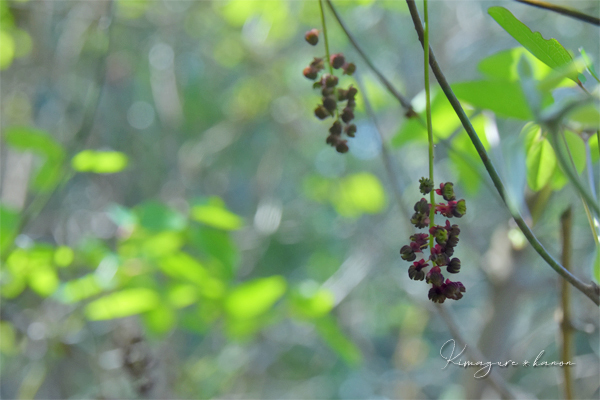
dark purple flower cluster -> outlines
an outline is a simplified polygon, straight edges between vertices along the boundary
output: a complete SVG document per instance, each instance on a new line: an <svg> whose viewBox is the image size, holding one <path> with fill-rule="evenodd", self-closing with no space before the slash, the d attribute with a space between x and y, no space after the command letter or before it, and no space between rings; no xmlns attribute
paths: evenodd
<svg viewBox="0 0 600 400"><path fill-rule="evenodd" d="M351 85L346 89L338 88L338 77L332 74L324 73L319 79L319 74L325 69L324 60L316 57L303 71L303 75L307 78L314 81L313 88L320 89L322 97L321 102L314 111L316 117L322 120L332 116L335 120L329 130L329 135L326 140L326 143L336 148L337 152L344 153L348 151L348 147L347 140L342 138L342 132L348 137L355 137L356 125L350 122L354 119L354 112L356 105L355 98L358 91ZM342 69L344 75L351 75L355 72L356 68L355 64L346 62L344 55L341 52L330 56L329 61L333 69ZM319 30L313 29L305 33L305 39L310 44L315 46L318 42ZM338 108L343 102L341 113Z"/></svg>
<svg viewBox="0 0 600 400"><path fill-rule="evenodd" d="M447 219L444 225L435 225L429 228L429 233L417 233L409 237L411 242L400 249L401 258L409 262L414 261L408 270L409 278L415 280L424 280L432 286L429 292L429 299L438 303L442 303L447 299L459 300L466 290L461 282L453 282L448 279L444 279L441 268L445 267L448 273L455 274L460 271L461 263L460 259L452 257L459 240L460 229L457 224L452 225ZM435 192L446 200L448 204L440 203L435 205L435 212L448 218L455 217L460 218L467 212L464 199L456 201L452 182L442 183L442 184ZM423 198L414 205L415 214L411 217L411 223L420 229L429 226L431 205ZM429 179L423 177L420 181L420 190L422 194L429 194L433 188L433 182ZM427 248L430 243L430 256L425 260L423 250ZM429 265L428 260L432 263L432 267L426 274L425 270ZM419 253L421 258L415 262Z"/></svg>

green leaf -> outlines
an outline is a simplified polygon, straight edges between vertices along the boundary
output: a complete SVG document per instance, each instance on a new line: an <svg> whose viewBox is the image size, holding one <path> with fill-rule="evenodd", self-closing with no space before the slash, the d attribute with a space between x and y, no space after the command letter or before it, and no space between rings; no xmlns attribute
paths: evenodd
<svg viewBox="0 0 600 400"><path fill-rule="evenodd" d="M102 288L99 283L95 274L88 274L80 278L69 281L64 284L60 291L59 299L67 303L75 303L96 295L102 292Z"/></svg>
<svg viewBox="0 0 600 400"><path fill-rule="evenodd" d="M572 57L556 39L544 39L539 32L532 32L531 29L514 17L512 13L503 7L496 6L488 8L488 12L497 23L530 52L540 60L553 69L557 69L568 64L572 61ZM568 77L578 83L577 73L571 73Z"/></svg>
<svg viewBox="0 0 600 400"><path fill-rule="evenodd" d="M50 135L45 131L29 127L11 127L6 129L4 139L8 145L18 150L25 151L31 151L52 159L64 159L64 151L61 145Z"/></svg>
<svg viewBox="0 0 600 400"><path fill-rule="evenodd" d="M330 291L320 287L314 281L315 287L308 290L307 291L306 284L301 285L300 289L295 291L292 296L292 306L294 311L304 317L313 318L321 317L330 312L334 305L334 296Z"/></svg>
<svg viewBox="0 0 600 400"><path fill-rule="evenodd" d="M229 280L233 277L236 270L239 259L239 252L228 232L205 226L190 226L189 231L189 241L195 248L212 257L211 263L207 267L218 277L225 280Z"/></svg>
<svg viewBox="0 0 600 400"><path fill-rule="evenodd" d="M331 195L331 201L339 214L346 217L357 217L364 213L374 214L382 211L385 207L386 201L385 192L378 178L370 173L358 173L347 177L342 180L335 191Z"/></svg>
<svg viewBox="0 0 600 400"><path fill-rule="evenodd" d="M525 56L531 63L533 71L533 77L537 80L541 80L551 73L552 69L521 47L505 50L494 54L482 60L478 65L478 70L490 78L514 82L520 79L517 69L518 64L521 57Z"/></svg>
<svg viewBox="0 0 600 400"><path fill-rule="evenodd" d="M115 151L106 151L84 150L74 156L71 162L73 169L79 172L88 172L102 174L116 173L125 169L128 164L128 158L124 153Z"/></svg>
<svg viewBox="0 0 600 400"><path fill-rule="evenodd" d="M336 323L335 320L328 316L324 316L316 321L316 327L317 331L323 339L337 354L343 358L345 362L351 365L356 365L361 362L362 356L360 350L354 343L349 340Z"/></svg>
<svg viewBox="0 0 600 400"><path fill-rule="evenodd" d="M166 230L173 230L178 231L184 229L187 223L186 218L178 212L157 201L151 200L143 203L135 207L134 211L138 219L141 226L147 230L156 232Z"/></svg>
<svg viewBox="0 0 600 400"><path fill-rule="evenodd" d="M54 269L47 265L39 265L28 274L28 279L30 288L42 297L47 297L54 293L58 287L60 282Z"/></svg>
<svg viewBox="0 0 600 400"><path fill-rule="evenodd" d="M588 103L577 108L568 115L568 119L572 122L574 122L580 125L582 130L596 130L600 129L600 111L597 104L593 103Z"/></svg>
<svg viewBox="0 0 600 400"><path fill-rule="evenodd" d="M12 210L8 207L0 203L0 253L3 253L11 244L16 236L20 221L20 214L16 210Z"/></svg>
<svg viewBox="0 0 600 400"><path fill-rule="evenodd" d="M243 223L243 219L237 215L226 209L221 199L215 197L210 199L202 204L198 204L192 207L191 214L191 218L194 220L218 229L227 230L236 230L242 227Z"/></svg>
<svg viewBox="0 0 600 400"><path fill-rule="evenodd" d="M189 284L177 284L170 288L168 292L168 296L169 302L173 307L177 308L181 308L186 307L196 302L198 298L198 289L196 286Z"/></svg>
<svg viewBox="0 0 600 400"><path fill-rule="evenodd" d="M74 252L70 247L66 246L59 246L54 253L54 264L60 267L64 267L69 266L73 262L74 258Z"/></svg>
<svg viewBox="0 0 600 400"><path fill-rule="evenodd" d="M47 132L33 128L27 127L11 127L6 130L5 136L5 140L7 144L15 149L22 151L30 151L45 158L45 160L32 182L33 187L41 191L47 191L53 188L63 175L62 171L65 154L63 147L51 136Z"/></svg>
<svg viewBox="0 0 600 400"><path fill-rule="evenodd" d="M199 289L204 297L215 299L223 296L225 289L224 284L219 280L211 276L204 266L194 258L184 252L180 252L161 258L158 263L164 273L175 278L182 279L195 284Z"/></svg>
<svg viewBox="0 0 600 400"><path fill-rule="evenodd" d="M229 294L225 300L225 308L228 314L234 318L239 319L249 319L257 317L266 312L282 297L286 290L286 280L280 276L272 276L267 278L259 278L242 284L236 288Z"/></svg>
<svg viewBox="0 0 600 400"><path fill-rule="evenodd" d="M89 303L85 309L86 316L90 320L105 320L130 316L138 314L152 310L160 304L160 298L156 292L150 289L144 288L132 288L113 293Z"/></svg>
<svg viewBox="0 0 600 400"><path fill-rule="evenodd" d="M596 81L600 82L600 80L596 72L593 64L591 60L583 47L580 47L579 50L582 56L586 66L586 68L590 74L591 75L596 79Z"/></svg>
<svg viewBox="0 0 600 400"><path fill-rule="evenodd" d="M492 81L488 80L482 80L480 81L471 81L453 84L452 88L457 98L466 102L478 108L488 109L501 116L515 118L523 120L529 120L533 119L533 115L529 107L524 93L519 82L509 82L496 80Z"/></svg>
<svg viewBox="0 0 600 400"><path fill-rule="evenodd" d="M578 173L581 174L585 168L587 155L584 141L579 135L573 132L565 130L564 133L565 140L568 146L568 156L569 163L573 163ZM562 169L558 163L550 182L550 183L553 190L559 190L568 183L568 179L562 170Z"/></svg>
<svg viewBox="0 0 600 400"><path fill-rule="evenodd" d="M158 335L162 335L170 331L175 326L176 320L176 315L173 309L167 305L161 304L155 308L143 314L143 319L145 324L149 329L150 332Z"/></svg>
<svg viewBox="0 0 600 400"><path fill-rule="evenodd" d="M446 139L462 125L452 106L443 92L437 87L432 95L431 110L433 124L432 125L434 138L434 142L438 142L441 139ZM392 139L391 144L395 147L400 147L410 142L427 143L427 132L425 126L417 118L411 118L404 123L400 130ZM468 117L474 112L471 110L465 110ZM424 122L425 118L424 111L421 115Z"/></svg>
<svg viewBox="0 0 600 400"><path fill-rule="evenodd" d="M526 156L527 176L527 181L530 188L534 191L538 191L546 185L552 176L557 163L556 162L556 157L551 145L547 139L542 137L540 138L532 144Z"/></svg>

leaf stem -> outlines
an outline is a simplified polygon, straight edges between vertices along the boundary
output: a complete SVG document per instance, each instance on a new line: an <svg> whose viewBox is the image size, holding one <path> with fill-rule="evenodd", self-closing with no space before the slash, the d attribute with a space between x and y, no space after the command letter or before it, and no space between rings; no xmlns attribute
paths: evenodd
<svg viewBox="0 0 600 400"><path fill-rule="evenodd" d="M567 270L557 261L552 257L542 245L525 222L520 214L507 199L505 188L493 164L489 158L485 149L472 125L446 79L437 62L431 48L429 48L430 58L430 65L437 80L468 134L493 182L496 189L509 210L513 218L529 242L539 255L558 273L565 279L592 300L596 305L600 305L600 289L595 283L586 284ZM423 29L414 0L406 0L415 29L422 44L424 40L424 33Z"/></svg>
<svg viewBox="0 0 600 400"><path fill-rule="evenodd" d="M429 150L428 156L429 158L429 178L432 184L434 183L434 156L433 137L431 113L430 85L429 72L429 52L424 51L424 74L426 98L426 122L428 138ZM429 30L428 7L428 0L423 0L424 8L424 13L425 27L424 38L425 48L429 48ZM431 229L434 225L435 209L435 188L430 191L430 203L431 205L429 218L430 218L429 228ZM430 235L429 244L430 249L432 249L434 245L434 240L433 235Z"/></svg>
<svg viewBox="0 0 600 400"><path fill-rule="evenodd" d="M600 26L600 19L596 17L586 14L576 10L560 6L542 1L538 0L514 0L520 3L551 11L567 16L595 25Z"/></svg>

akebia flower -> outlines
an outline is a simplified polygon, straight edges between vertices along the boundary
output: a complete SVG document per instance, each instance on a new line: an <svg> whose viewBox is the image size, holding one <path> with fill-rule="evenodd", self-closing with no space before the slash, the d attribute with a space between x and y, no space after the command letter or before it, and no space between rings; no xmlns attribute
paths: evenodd
<svg viewBox="0 0 600 400"><path fill-rule="evenodd" d="M322 96L321 102L314 111L315 116L322 121L332 116L335 120L329 131L329 135L326 139L327 144L333 147L340 153L345 153L349 151L348 140L341 138L343 133L349 138L354 138L357 130L356 125L350 122L355 118L354 112L356 105L355 97L358 91L351 85L346 89L338 88L339 78L331 73L321 73L325 68L325 60L331 67L330 71L342 69L344 75L352 75L356 69L355 64L347 62L342 52L329 55L329 59L316 56L311 63L303 69L303 75L307 78L314 81L313 88L320 90ZM319 32L316 28L305 33L305 40L312 45L317 45ZM341 105L341 111L340 106L341 101L346 103Z"/></svg>
<svg viewBox="0 0 600 400"><path fill-rule="evenodd" d="M428 295L429 299L438 303L442 303L447 299L459 300L467 290L461 282L454 282L444 278L441 267L445 267L447 273L456 274L460 272L461 262L459 258L452 257L459 240L460 229L457 224L452 224L447 219L443 225L430 225L430 211L432 206L424 197L414 204L414 213L410 221L417 229L428 228L428 233L416 233L410 236L410 243L401 247L400 253L403 259L412 263L408 270L409 278L413 280L424 280L431 285ZM435 191L437 195L442 196L446 203L437 203L433 205L436 214L440 214L446 218L461 217L466 213L465 199L457 200L454 191L454 186L452 182L441 183ZM423 194L429 194L433 189L433 182L427 178L421 178L419 190ZM422 258L415 262L418 253L422 254L429 247L429 259ZM427 273L426 270L430 264L426 261L431 261L431 268Z"/></svg>
<svg viewBox="0 0 600 400"><path fill-rule="evenodd" d="M424 261L426 260L422 259L420 260L415 262L409 267L409 271L408 271L410 279L423 281L425 277L425 272L422 270L430 265Z"/></svg>

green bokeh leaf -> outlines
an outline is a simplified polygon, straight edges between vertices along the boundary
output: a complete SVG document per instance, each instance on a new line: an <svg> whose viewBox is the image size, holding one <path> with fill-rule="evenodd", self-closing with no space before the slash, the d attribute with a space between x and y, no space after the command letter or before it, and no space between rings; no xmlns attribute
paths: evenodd
<svg viewBox="0 0 600 400"><path fill-rule="evenodd" d="M237 230L243 226L243 219L237 215L226 209L222 201L218 198L212 198L203 204L198 204L192 207L191 214L191 218L194 220L213 227L224 230Z"/></svg>
<svg viewBox="0 0 600 400"><path fill-rule="evenodd" d="M156 232L166 230L173 230L178 231L184 229L187 223L185 217L178 212L157 201L151 200L143 203L134 208L134 212L141 226L147 230Z"/></svg>
<svg viewBox="0 0 600 400"><path fill-rule="evenodd" d="M66 303L75 303L96 295L102 292L102 288L99 283L95 274L88 274L80 278L65 283L61 289L59 298Z"/></svg>
<svg viewBox="0 0 600 400"><path fill-rule="evenodd" d="M285 293L287 284L285 279L280 276L273 276L266 278L261 278L246 282L231 291L225 300L225 309L230 316L237 319L249 319L254 318L268 311L275 303Z"/></svg>
<svg viewBox="0 0 600 400"><path fill-rule="evenodd" d="M105 320L125 317L138 314L152 310L160 304L160 297L155 291L145 288L132 288L113 293L96 300L88 304L85 309L86 316L90 320Z"/></svg>
<svg viewBox="0 0 600 400"><path fill-rule="evenodd" d="M5 136L5 140L7 144L15 149L22 151L30 151L45 158L44 162L40 169L33 180L32 184L34 188L40 191L47 191L53 188L63 175L62 171L65 154L63 147L51 136L45 131L29 127L11 127L6 130Z"/></svg>
<svg viewBox="0 0 600 400"><path fill-rule="evenodd" d="M8 207L0 203L0 253L3 253L13 241L15 236L16 236L20 221L20 214L16 210L12 210Z"/></svg>
<svg viewBox="0 0 600 400"><path fill-rule="evenodd" d="M128 164L128 157L123 153L115 151L106 151L84 150L74 156L71 162L73 169L79 172L88 172L102 174L116 173L125 169Z"/></svg>
<svg viewBox="0 0 600 400"><path fill-rule="evenodd" d="M529 120L533 119L533 115L527 103L527 101L520 84L516 82L482 80L480 81L471 81L453 84L452 88L457 98L466 102L478 108L488 109L501 116L515 118L523 120Z"/></svg>
<svg viewBox="0 0 600 400"><path fill-rule="evenodd" d="M346 217L357 217L365 213L373 214L381 212L385 207L386 201L385 192L378 178L367 172L351 175L343 179L339 184L337 188L331 195L331 201L339 214Z"/></svg>
<svg viewBox="0 0 600 400"><path fill-rule="evenodd" d="M514 17L510 11L502 7L489 7L488 12L500 26L536 57L550 67L554 69L558 69L568 64L572 61L572 57L556 39L544 39L539 32L532 32L531 29ZM576 82L578 82L577 73L570 73L569 78Z"/></svg>

